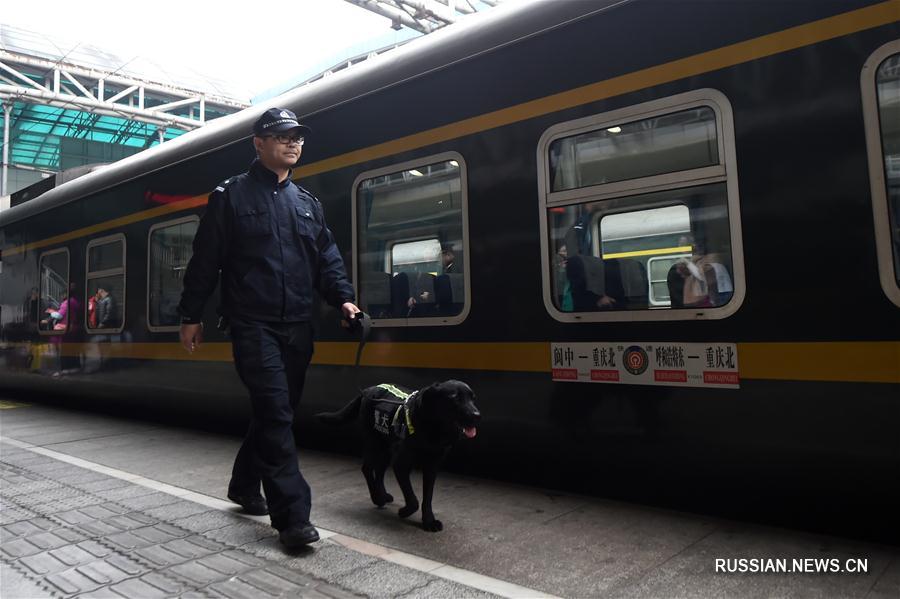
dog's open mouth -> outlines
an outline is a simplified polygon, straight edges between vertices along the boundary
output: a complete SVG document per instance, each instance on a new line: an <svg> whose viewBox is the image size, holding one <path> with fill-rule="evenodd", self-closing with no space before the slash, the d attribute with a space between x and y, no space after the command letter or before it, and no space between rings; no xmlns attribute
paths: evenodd
<svg viewBox="0 0 900 599"><path fill-rule="evenodd" d="M464 427L463 430L463 434L468 438L473 438L476 436L477 432L476 427L472 426L468 427Z"/></svg>

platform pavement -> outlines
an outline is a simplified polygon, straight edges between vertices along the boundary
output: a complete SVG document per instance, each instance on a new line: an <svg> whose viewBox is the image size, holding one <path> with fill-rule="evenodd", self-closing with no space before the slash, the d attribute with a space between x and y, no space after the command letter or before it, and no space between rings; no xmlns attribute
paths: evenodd
<svg viewBox="0 0 900 599"><path fill-rule="evenodd" d="M891 598L900 596L900 549L728 521L449 475L439 477L434 508L447 529L434 535L396 517L395 510L371 507L356 460L302 450L300 462L315 492L313 518L324 540L300 554L285 554L265 519L241 516L222 496L239 439L202 432L35 405L0 410L0 559L3 597L106 596L260 597L265 596L352 597L487 597L491 596L632 597L753 597L766 596ZM867 574L723 574L714 572L714 558L866 558Z"/></svg>

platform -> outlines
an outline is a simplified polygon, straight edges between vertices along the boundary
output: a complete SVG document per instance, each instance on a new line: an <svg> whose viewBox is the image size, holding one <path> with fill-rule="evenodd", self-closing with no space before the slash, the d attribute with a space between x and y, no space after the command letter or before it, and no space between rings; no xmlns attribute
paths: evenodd
<svg viewBox="0 0 900 599"><path fill-rule="evenodd" d="M239 438L158 424L8 400L0 402L0 557L3 598L62 597L458 597L755 597L764 596L892 598L900 596L900 548L657 509L441 473L435 491L435 511L446 527L440 534L421 531L417 518L398 520L396 508L378 509L370 504L358 462L351 458L300 450L301 466L314 491L312 519L324 540L301 552L285 553L265 518L244 516L223 497ZM805 571L766 573L716 572L717 558L739 568L739 559L804 561ZM865 562L866 573L811 573L817 560L832 559L843 568ZM395 481L388 475L388 489L398 496Z"/></svg>

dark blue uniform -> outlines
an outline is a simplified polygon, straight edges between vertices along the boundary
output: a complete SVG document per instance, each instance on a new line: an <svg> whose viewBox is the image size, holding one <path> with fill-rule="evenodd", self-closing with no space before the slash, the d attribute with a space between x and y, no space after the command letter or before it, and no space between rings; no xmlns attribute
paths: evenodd
<svg viewBox="0 0 900 599"><path fill-rule="evenodd" d="M248 172L226 181L213 192L193 243L193 255L186 272L180 308L183 323L199 323L203 306L216 287L221 269L223 288L221 314L268 322L297 322L310 320L314 286L334 307L355 299L354 291L347 278L343 262L332 235L326 226L321 205L314 196L288 179L278 184L276 175L255 161Z"/></svg>
<svg viewBox="0 0 900 599"><path fill-rule="evenodd" d="M185 275L180 308L183 323L200 323L204 304L215 288L221 272L222 297L219 311L230 319L234 359L239 376L250 391L253 415L247 435L235 461L228 495L258 496L261 479L273 525L278 530L309 521L310 490L298 467L292 427L293 413L302 393L306 369L312 356L313 342L310 321L314 287L335 308L356 298L318 199L288 178L279 184L276 175L256 160L248 171L221 184L211 195L193 244L193 254Z"/></svg>

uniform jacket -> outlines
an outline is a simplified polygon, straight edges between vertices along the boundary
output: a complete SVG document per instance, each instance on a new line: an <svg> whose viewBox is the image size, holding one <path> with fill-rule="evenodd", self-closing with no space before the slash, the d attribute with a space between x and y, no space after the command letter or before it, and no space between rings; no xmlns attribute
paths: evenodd
<svg viewBox="0 0 900 599"><path fill-rule="evenodd" d="M193 253L183 281L184 287L179 308L184 323L200 322L204 304L215 288L221 269L222 287L220 313L253 320L296 322L310 320L314 287L334 307L355 300L354 290L347 278L344 264L331 232L326 225L321 204L314 196L288 178L280 183L274 173L255 160L248 172L225 181L211 194L193 243Z"/></svg>

